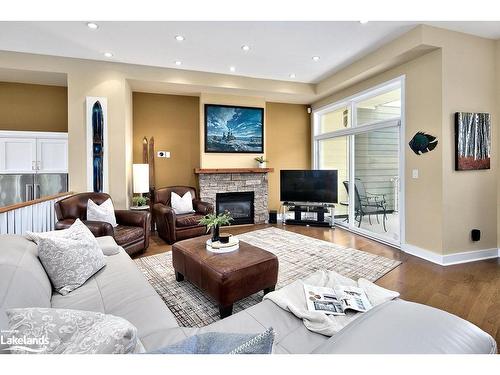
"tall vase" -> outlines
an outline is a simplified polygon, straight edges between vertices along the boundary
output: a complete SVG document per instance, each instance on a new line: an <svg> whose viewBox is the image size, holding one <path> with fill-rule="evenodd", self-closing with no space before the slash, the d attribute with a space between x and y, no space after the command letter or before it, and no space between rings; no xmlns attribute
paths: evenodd
<svg viewBox="0 0 500 375"><path fill-rule="evenodd" d="M212 242L220 241L219 240L219 229L220 229L218 225L212 227Z"/></svg>

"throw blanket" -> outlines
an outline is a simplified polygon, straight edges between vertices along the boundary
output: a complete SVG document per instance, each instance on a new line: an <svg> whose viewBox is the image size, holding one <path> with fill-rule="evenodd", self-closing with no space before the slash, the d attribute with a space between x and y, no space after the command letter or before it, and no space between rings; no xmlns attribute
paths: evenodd
<svg viewBox="0 0 500 375"><path fill-rule="evenodd" d="M333 271L323 270L319 270L303 280L298 280L274 292L267 294L263 299L268 299L275 303L281 308L290 312L303 321L306 328L314 332L328 336L332 336L363 313L348 311L345 316L339 316L327 315L321 312L313 312L308 310L304 292L303 284L314 286L329 287L333 288L337 285L348 286L356 286L363 289L371 303L374 306L399 297L399 293L380 287L365 279L361 278L356 282Z"/></svg>

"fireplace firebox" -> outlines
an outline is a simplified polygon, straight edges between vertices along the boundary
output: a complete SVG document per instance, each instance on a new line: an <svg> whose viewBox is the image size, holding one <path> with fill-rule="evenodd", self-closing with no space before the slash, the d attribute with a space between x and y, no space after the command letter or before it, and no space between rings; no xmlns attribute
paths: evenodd
<svg viewBox="0 0 500 375"><path fill-rule="evenodd" d="M226 193L216 193L216 212L221 213L228 211L233 219L230 225L253 224L254 222L254 192L230 192Z"/></svg>

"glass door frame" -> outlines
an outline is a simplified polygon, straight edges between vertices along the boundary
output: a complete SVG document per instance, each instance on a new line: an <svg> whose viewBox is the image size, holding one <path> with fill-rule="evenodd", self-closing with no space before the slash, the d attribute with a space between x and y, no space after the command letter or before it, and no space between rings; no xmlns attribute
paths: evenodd
<svg viewBox="0 0 500 375"><path fill-rule="evenodd" d="M329 139L347 136L349 144L348 168L349 172L349 192L355 191L354 181L355 171L355 135L392 127L399 127L399 187L398 196L399 226L400 230L399 241L393 241L388 238L379 236L365 229L356 227L354 218L355 202L354 194L348 194L348 223L337 223L341 226L351 231L387 244L400 248L405 242L405 120L405 76L403 75L336 102L313 110L312 115L311 137L312 141L311 151L312 155L312 169L319 169L319 141ZM377 121L358 126L357 127L356 105L364 100L392 91L399 88L401 92L401 113L397 118ZM321 134L317 134L320 126L320 117L324 114L346 107L350 108L350 127Z"/></svg>

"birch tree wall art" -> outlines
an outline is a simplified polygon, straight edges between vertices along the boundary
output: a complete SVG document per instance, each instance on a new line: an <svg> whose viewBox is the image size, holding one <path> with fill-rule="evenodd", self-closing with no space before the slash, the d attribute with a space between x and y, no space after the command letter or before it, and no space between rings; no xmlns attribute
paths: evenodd
<svg viewBox="0 0 500 375"><path fill-rule="evenodd" d="M491 137L491 117L489 113L477 113L457 112L455 115L456 160L455 165L455 170L471 170L490 169Z"/></svg>

